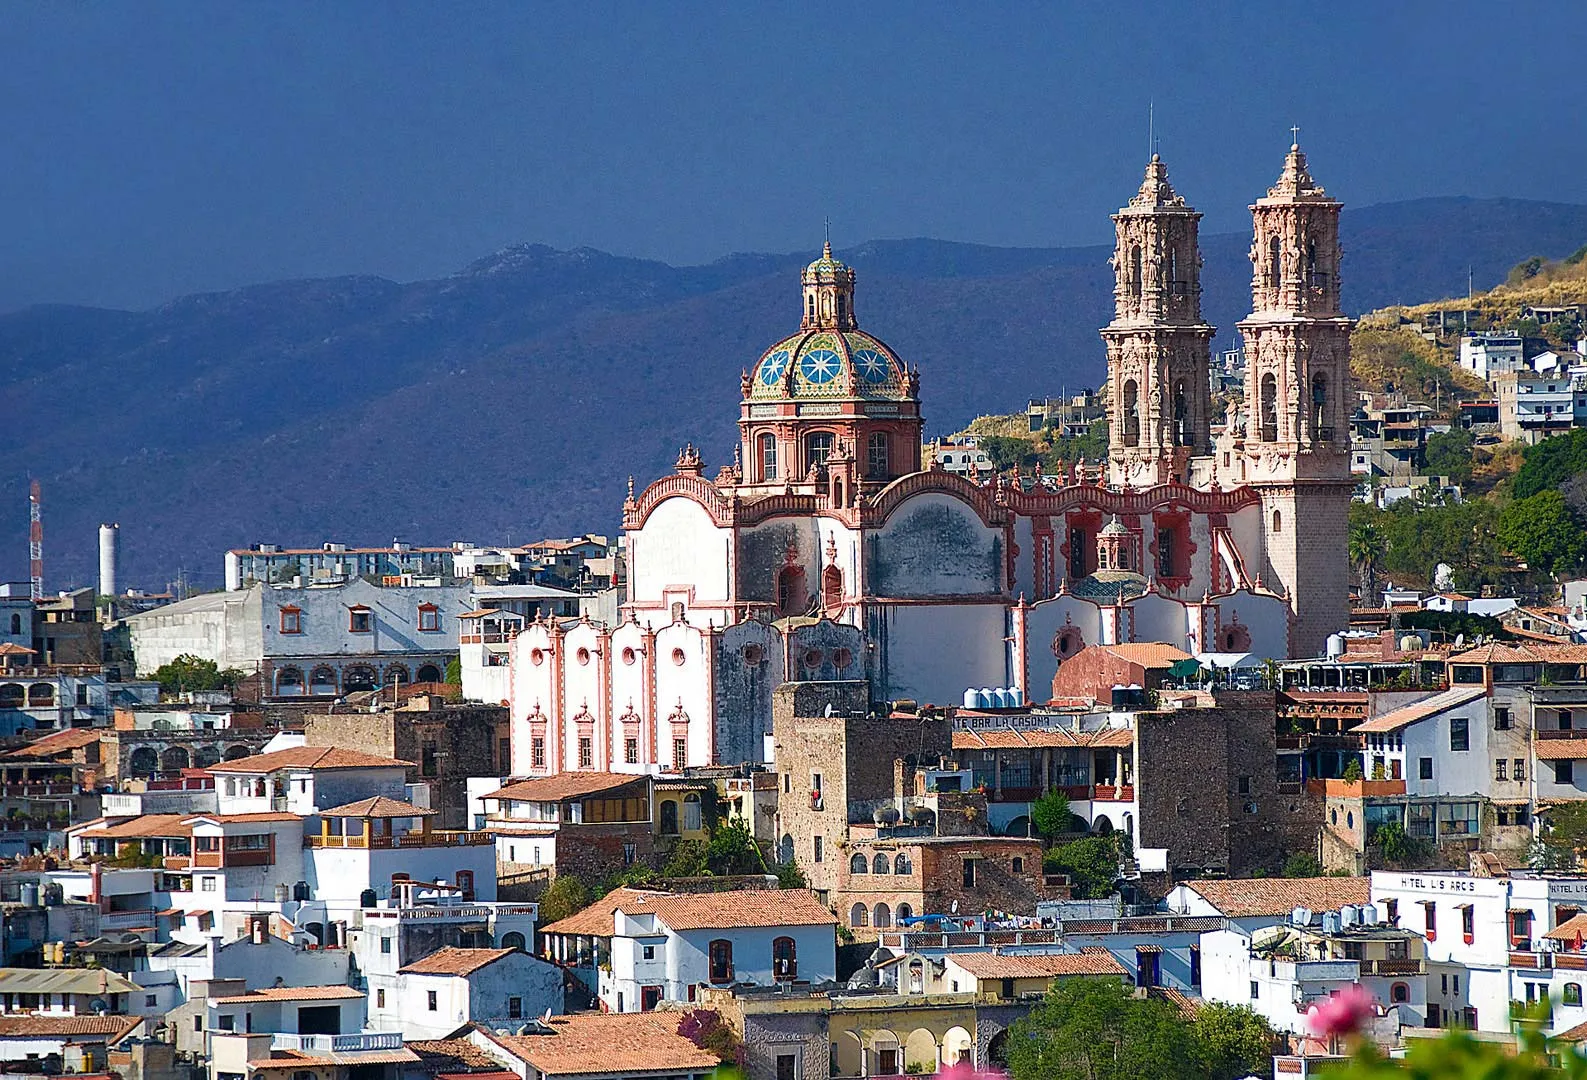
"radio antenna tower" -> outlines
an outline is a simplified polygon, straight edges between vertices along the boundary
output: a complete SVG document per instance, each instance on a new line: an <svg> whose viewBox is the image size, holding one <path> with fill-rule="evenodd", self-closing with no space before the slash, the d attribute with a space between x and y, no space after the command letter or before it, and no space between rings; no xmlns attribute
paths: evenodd
<svg viewBox="0 0 1587 1080"><path fill-rule="evenodd" d="M40 484L37 479L33 479L30 484L29 507L29 544L31 599L37 603L43 599L43 575L41 501Z"/></svg>

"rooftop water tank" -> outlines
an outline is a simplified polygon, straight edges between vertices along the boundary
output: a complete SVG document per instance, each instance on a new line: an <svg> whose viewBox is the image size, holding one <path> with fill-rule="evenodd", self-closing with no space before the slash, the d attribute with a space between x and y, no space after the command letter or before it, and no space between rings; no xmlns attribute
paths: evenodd
<svg viewBox="0 0 1587 1080"><path fill-rule="evenodd" d="M1322 918L1322 931L1326 934L1335 934L1341 931L1341 916L1339 912L1328 911L1323 913Z"/></svg>
<svg viewBox="0 0 1587 1080"><path fill-rule="evenodd" d="M1023 689L1017 688L1011 688L1010 693L1012 697L1012 707L1021 708L1025 705Z"/></svg>
<svg viewBox="0 0 1587 1080"><path fill-rule="evenodd" d="M1361 920L1363 925L1370 926L1375 926L1379 924L1380 920L1380 911L1376 904L1369 903L1361 907Z"/></svg>
<svg viewBox="0 0 1587 1080"><path fill-rule="evenodd" d="M1328 636L1326 645L1327 659L1336 660L1345 654L1345 640L1342 634L1336 633Z"/></svg>
<svg viewBox="0 0 1587 1080"><path fill-rule="evenodd" d="M978 692L972 688L967 688L963 694L963 707L969 709L973 709L978 707Z"/></svg>
<svg viewBox="0 0 1587 1080"><path fill-rule="evenodd" d="M1343 905L1340 910L1341 928L1347 928L1360 924L1360 909L1354 905Z"/></svg>

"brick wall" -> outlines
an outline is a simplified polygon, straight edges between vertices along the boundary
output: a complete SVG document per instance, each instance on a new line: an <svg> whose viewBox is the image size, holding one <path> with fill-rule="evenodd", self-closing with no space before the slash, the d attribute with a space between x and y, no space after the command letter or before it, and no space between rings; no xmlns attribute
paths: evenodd
<svg viewBox="0 0 1587 1080"><path fill-rule="evenodd" d="M1133 685L1154 687L1161 685L1162 670L1149 671L1141 665L1122 658L1110 652L1104 647L1093 645L1085 648L1061 663L1052 683L1052 698L1079 697L1105 702L1110 701L1112 687Z"/></svg>

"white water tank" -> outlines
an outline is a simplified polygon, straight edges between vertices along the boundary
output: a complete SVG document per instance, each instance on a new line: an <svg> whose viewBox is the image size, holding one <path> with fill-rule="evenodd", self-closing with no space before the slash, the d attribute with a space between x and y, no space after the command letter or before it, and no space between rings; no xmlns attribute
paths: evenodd
<svg viewBox="0 0 1587 1080"><path fill-rule="evenodd" d="M1342 634L1335 633L1328 636L1326 645L1327 657L1330 661L1337 660L1345 654L1345 640Z"/></svg>
<svg viewBox="0 0 1587 1080"><path fill-rule="evenodd" d="M117 566L119 543L119 523L100 524L99 531L99 578L98 591L100 595L113 597L118 595Z"/></svg>
<svg viewBox="0 0 1587 1080"><path fill-rule="evenodd" d="M1359 924L1360 920L1360 912L1358 907L1354 905L1343 905L1340 910L1340 920L1342 928L1348 928Z"/></svg>
<svg viewBox="0 0 1587 1080"><path fill-rule="evenodd" d="M1380 911L1376 904L1369 903L1361 907L1361 920L1363 925L1370 926L1375 926L1379 924L1380 920Z"/></svg>
<svg viewBox="0 0 1587 1080"><path fill-rule="evenodd" d="M1024 697L1024 693L1022 689L1016 687L1010 689L1011 701L1012 707L1017 708L1021 708L1025 705Z"/></svg>
<svg viewBox="0 0 1587 1080"><path fill-rule="evenodd" d="M977 691L973 688L967 688L963 694L963 707L967 709L979 708L979 696Z"/></svg>

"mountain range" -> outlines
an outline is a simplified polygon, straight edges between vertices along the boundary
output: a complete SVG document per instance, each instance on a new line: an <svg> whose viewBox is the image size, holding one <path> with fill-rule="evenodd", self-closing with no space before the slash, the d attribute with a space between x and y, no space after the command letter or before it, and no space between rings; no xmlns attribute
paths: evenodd
<svg viewBox="0 0 1587 1080"><path fill-rule="evenodd" d="M641 486L668 468L685 441L702 446L713 473L733 447L740 373L798 323L800 268L814 253L732 255L705 266L679 267L585 249L509 246L444 278L403 283L367 276L288 281L189 296L143 312L40 305L0 317L0 581L26 577L27 477L42 482L47 589L94 582L96 524L121 522L122 584L157 589L181 573L198 588L220 585L223 549L257 543L514 542L584 532L616 533L628 476ZM1099 329L1112 310L1107 247L1003 248L918 239L873 241L836 253L856 268L859 322L920 369L928 433L951 433L980 413L1022 411L1027 399L1098 384L1105 372ZM1351 312L1429 300L1493 284L1525 256L1561 256L1587 241L1587 206L1500 199L1435 198L1345 210L1345 304ZM1204 312L1225 347L1249 304L1248 234L1203 236Z"/></svg>

